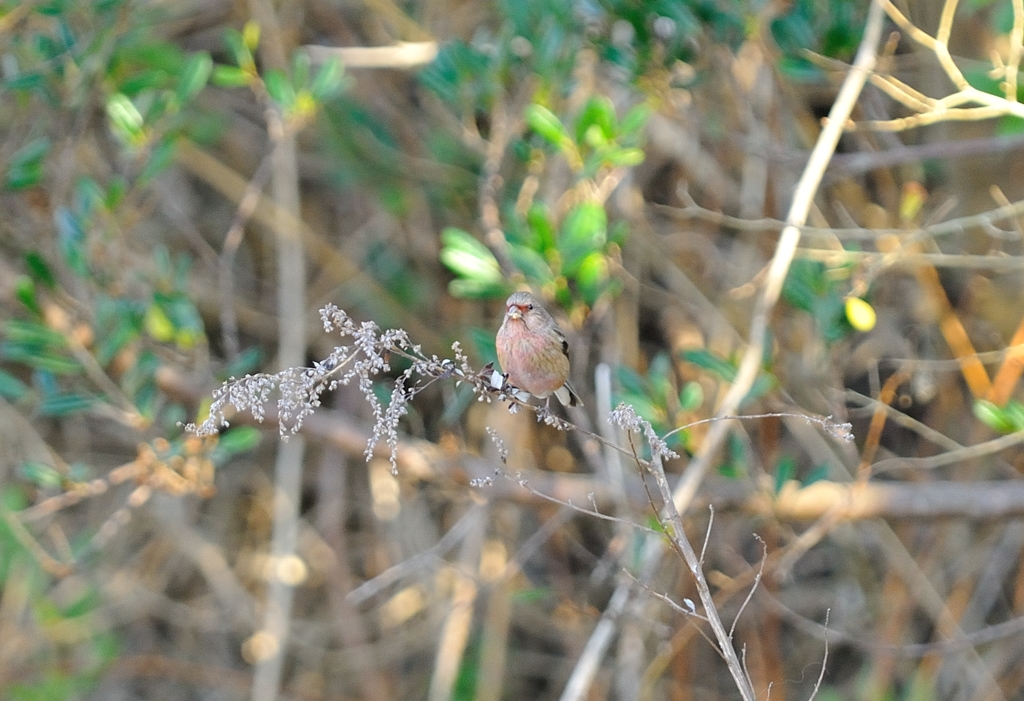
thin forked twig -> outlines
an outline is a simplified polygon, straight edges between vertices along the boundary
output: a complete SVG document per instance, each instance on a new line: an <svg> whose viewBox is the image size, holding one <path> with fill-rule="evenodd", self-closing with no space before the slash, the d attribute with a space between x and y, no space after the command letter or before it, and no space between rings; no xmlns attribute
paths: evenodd
<svg viewBox="0 0 1024 701"><path fill-rule="evenodd" d="M729 631L729 637L732 638L737 624L744 611L751 600L763 576L764 568L768 557L767 546L763 540L755 534L755 537L762 545L763 550L758 572L755 576L753 583L749 589L747 595L739 608Z"/></svg>
<svg viewBox="0 0 1024 701"><path fill-rule="evenodd" d="M1003 95L994 95L973 87L953 60L949 50L949 41L959 0L945 0L936 32L934 37L919 28L889 0L880 0L885 11L899 27L917 43L934 54L944 72L956 89L954 93L938 99L927 97L894 78L886 76L872 76L872 83L892 98L915 113L907 117L861 122L852 128L897 131L947 121L970 121L993 118L1006 115L1024 116L1024 106L1017 101L1017 75L1024 48L1021 44L1024 33L1024 1L1013 0L1014 23L1010 33L1008 57L1006 64L996 55L993 60L992 77L1003 77Z"/></svg>

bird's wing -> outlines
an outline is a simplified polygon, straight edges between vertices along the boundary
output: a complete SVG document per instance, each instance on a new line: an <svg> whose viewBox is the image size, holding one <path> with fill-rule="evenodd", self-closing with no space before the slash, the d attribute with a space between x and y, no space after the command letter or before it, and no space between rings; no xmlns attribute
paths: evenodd
<svg viewBox="0 0 1024 701"><path fill-rule="evenodd" d="M561 343L561 348L564 355L568 358L568 349L569 345L567 340L564 334L556 325L553 330L559 339Z"/></svg>

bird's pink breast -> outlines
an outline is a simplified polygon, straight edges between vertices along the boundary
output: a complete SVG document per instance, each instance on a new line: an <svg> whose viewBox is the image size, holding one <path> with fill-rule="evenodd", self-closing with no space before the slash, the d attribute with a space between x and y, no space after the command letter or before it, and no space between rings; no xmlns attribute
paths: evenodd
<svg viewBox="0 0 1024 701"><path fill-rule="evenodd" d="M568 361L557 345L545 334L536 334L528 330L522 321L508 320L499 332L496 344L499 362L503 371L509 375L509 383L536 396L544 399L564 384L566 377Z"/></svg>

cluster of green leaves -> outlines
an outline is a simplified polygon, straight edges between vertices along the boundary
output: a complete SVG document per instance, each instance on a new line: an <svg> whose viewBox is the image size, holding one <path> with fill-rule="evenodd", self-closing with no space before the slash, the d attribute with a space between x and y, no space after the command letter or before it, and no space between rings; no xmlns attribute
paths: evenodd
<svg viewBox="0 0 1024 701"><path fill-rule="evenodd" d="M674 430L669 439L669 446L691 452L696 447L691 445L690 434L687 430L675 431L690 420L703 403L704 396L700 383L689 381L679 388L669 354L662 352L653 357L645 376L626 366L620 366L617 371L619 389L613 403L623 402L632 405L639 415L650 423L656 432L663 436Z"/></svg>
<svg viewBox="0 0 1024 701"><path fill-rule="evenodd" d="M39 416L61 416L87 409L97 402L113 401L96 382L97 372L115 380L119 390L146 420L154 419L158 405L154 374L160 364L156 347L169 344L186 353L205 341L201 317L187 293L189 259L180 255L174 261L163 246L154 248L155 272L145 285L138 286L144 293L130 298L122 293L121 272L104 259L107 250L96 242L110 236L103 223L114 221L123 190L116 182L105 190L85 175L78 180L71 206L58 206L54 214L60 267L71 274L83 304L78 307L75 318L66 317L64 328L55 326L61 319L47 313L47 307L58 310L63 293L52 267L38 250L24 254L25 273L16 280L16 294L23 307L23 316L3 323L0 359L29 371L20 377L0 369L0 395L30 407ZM174 412L164 418L171 427L183 417ZM68 338L73 330L78 341Z"/></svg>
<svg viewBox="0 0 1024 701"><path fill-rule="evenodd" d="M716 42L735 48L745 37L751 14L747 3L737 0L660 0L639 3L632 0L600 0L599 4L604 13L600 18L601 31L593 39L602 57L610 63L626 70L634 77L642 76L653 68L666 68L678 61L695 63L705 35Z"/></svg>
<svg viewBox="0 0 1024 701"><path fill-rule="evenodd" d="M869 330L874 324L874 313L866 303L858 298L849 298L846 293L849 286L848 280L852 272L852 266L843 266L836 268L827 268L822 262L798 259L793 262L783 287L782 296L791 306L811 314L825 342L829 345L849 336L857 330Z"/></svg>
<svg viewBox="0 0 1024 701"><path fill-rule="evenodd" d="M658 69L669 68L679 60L701 68L701 50L711 44L725 45L735 51L743 41L759 30L759 11L757 5L739 0L662 0L640 3L629 0L599 0L600 13L593 19L600 28L592 40L603 59L625 70L636 79ZM772 19L768 27L771 37L781 51L777 68L787 77L794 80L820 80L824 77L820 69L808 59L808 51L842 60L850 60L860 41L865 4L856 0L796 0L787 4Z"/></svg>
<svg viewBox="0 0 1024 701"><path fill-rule="evenodd" d="M650 115L649 109L643 103L631 109L620 122L610 98L600 95L590 98L573 120L570 128L548 108L540 104L531 104L526 111L526 120L533 133L552 146L566 159L576 178L593 180L611 169L639 165L644 159L644 151L639 147L643 129Z"/></svg>
<svg viewBox="0 0 1024 701"><path fill-rule="evenodd" d="M529 136L521 142L527 158L544 158L543 149L552 147L567 160L576 178L578 192L584 194L558 219L545 203L534 203L522 217L511 206L507 211L506 245L511 264L516 268L510 273L551 294L563 305L571 306L575 296L590 307L604 294L615 291L617 283L609 276L611 257L624 240L627 232L624 224L610 227L604 203L593 195L602 179L615 169L627 168L641 163L645 155L639 145L642 130L649 113L644 105L636 106L620 121L610 100L603 96L595 96L588 101L567 127L551 110L536 103L526 109L526 121L540 143L532 144ZM450 291L455 296L484 298L502 296L508 292L509 286L493 253L465 231L449 227L442 234L441 261L458 276L451 282Z"/></svg>
<svg viewBox="0 0 1024 701"><path fill-rule="evenodd" d="M553 99L565 96L572 85L571 75L585 36L581 20L570 3L551 3L546 0L501 0L499 7L501 25L491 30L483 26L474 42L453 41L442 46L436 59L419 74L420 83L439 96L446 105L453 106L463 119L470 119L493 108L495 97L500 94L514 94L516 86L526 84L536 85L537 94Z"/></svg>
<svg viewBox="0 0 1024 701"><path fill-rule="evenodd" d="M196 95L205 87L211 71L211 58L203 52L186 54L172 44L154 38L143 24L126 24L124 14L132 4L126 0L107 0L95 3L55 0L34 5L30 32L15 34L4 48L8 63L3 88L15 96L23 109L40 108L56 115L77 113L98 102L104 106L111 132L139 159L139 181L145 184L169 164L175 141L186 133L196 139L216 128L190 107ZM18 150L7 165L5 183L7 190L19 190L39 184L44 174L43 164L52 144L49 136L37 133L48 125L42 123L35 125L36 136Z"/></svg>
<svg viewBox="0 0 1024 701"><path fill-rule="evenodd" d="M26 32L12 34L4 46L8 69L3 87L20 108L7 114L9 119L39 110L48 117L30 124L31 137L6 163L3 191L10 196L36 187L48 189L47 172L53 143L65 138L61 126L102 105L107 127L124 150L125 171L93 176L83 165L78 173L61 173L61 179L70 176L74 183L69 200L52 202L55 243L22 252L25 272L16 282L16 294L23 306L23 316L4 323L0 357L11 371L0 370L0 395L29 407L38 416L60 416L84 410L107 398L94 382L99 373L117 377L119 388L143 416L152 417L155 405L153 373L158 363L154 351L136 345L145 328L161 342L171 341L183 350L195 346L203 335L197 312L186 296L183 265L173 285L160 281L171 276L166 253L158 258L156 288L136 284L123 262L128 243L121 226L134 210L139 193L171 162L175 146L182 137L203 138L216 134L216 123L195 107L195 98L205 87L213 69L210 57L202 52L187 54L168 42L156 38L148 23L152 14L123 0L108 0L92 3L55 0L32 5ZM80 302L62 325L45 310L66 309L68 297ZM126 296L125 289L144 290L142 296ZM69 325L75 327L75 341L68 337Z"/></svg>
<svg viewBox="0 0 1024 701"><path fill-rule="evenodd" d="M212 71L212 59L204 52L186 54L170 43L146 40L123 45L114 53L107 77L114 89L106 96L105 108L111 130L129 152L137 155L141 166L136 185L144 186L170 165L178 140L184 137L203 140L217 133L219 125L193 108L193 100L206 86Z"/></svg>
<svg viewBox="0 0 1024 701"><path fill-rule="evenodd" d="M217 136L217 121L196 108L195 99L213 77L222 85L261 86L289 120L303 121L342 86L338 63L327 63L313 76L305 54L297 54L290 75L271 71L260 77L252 54L260 34L255 24L227 34L227 43L239 66L215 66L207 52L186 53L153 35L146 14L125 16L131 4L123 0L87 3L64 0L35 4L31 33L15 36L7 56L15 61L4 86L26 107L36 103L55 117L38 123L40 131L96 103L104 105L107 125L133 164L126 173L105 174L102 180L83 170L77 176L70 201L52 203L56 246L24 252L24 274L16 281L16 293L24 308L23 317L3 324L0 357L10 370L0 369L0 396L16 401L42 416L60 416L88 409L98 402L110 401L96 375L109 376L140 415L151 421L159 404L153 377L158 365L157 348L168 345L186 354L205 342L202 321L188 294L189 259L156 246L153 253L154 270L130 274L123 263L129 245L121 225L131 217L140 195L155 176L166 168L181 137L203 140ZM7 164L4 189L11 194L46 186L47 163L56 135L40 133L16 150ZM79 331L76 346L45 312L47 305L58 308L68 296L79 300L71 321ZM249 353L232 372L249 370L255 360ZM184 417L174 414L165 417L170 427Z"/></svg>
<svg viewBox="0 0 1024 701"><path fill-rule="evenodd" d="M856 0L796 0L787 4L786 10L773 18L770 24L770 34L781 51L778 67L784 76L793 81L818 81L824 78L821 69L808 58L808 52L845 61L851 60L861 40L867 4Z"/></svg>
<svg viewBox="0 0 1024 701"><path fill-rule="evenodd" d="M344 87L342 66L336 58L328 61L314 73L308 53L299 49L293 53L289 72L273 68L260 72L257 68L254 53L259 45L260 29L256 23L248 22L241 31L230 29L225 33L225 40L235 65L219 64L213 67L212 83L222 87L246 87L265 92L278 108L286 122L300 127L314 117L324 102L338 94Z"/></svg>

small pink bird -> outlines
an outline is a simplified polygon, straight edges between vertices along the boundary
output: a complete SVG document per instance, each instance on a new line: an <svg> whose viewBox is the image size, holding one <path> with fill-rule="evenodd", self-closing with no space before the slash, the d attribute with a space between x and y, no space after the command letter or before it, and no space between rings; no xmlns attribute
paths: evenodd
<svg viewBox="0 0 1024 701"><path fill-rule="evenodd" d="M582 402L567 381L570 371L567 340L554 320L533 295L527 292L515 292L506 301L507 312L496 336L496 349L499 362L509 384L539 398L547 398L554 393L563 405L582 406Z"/></svg>

